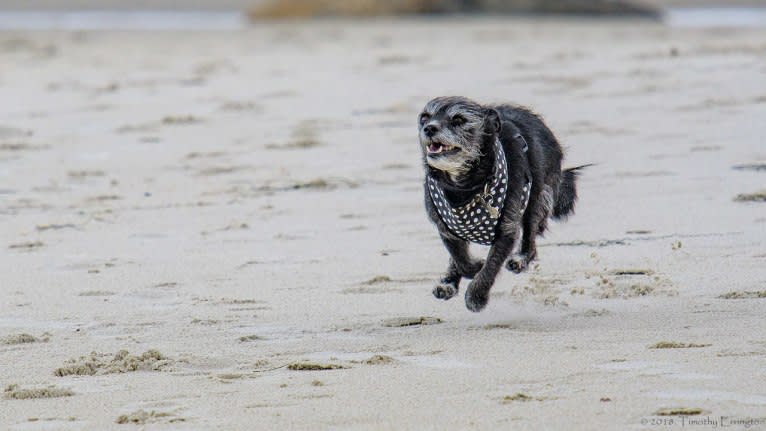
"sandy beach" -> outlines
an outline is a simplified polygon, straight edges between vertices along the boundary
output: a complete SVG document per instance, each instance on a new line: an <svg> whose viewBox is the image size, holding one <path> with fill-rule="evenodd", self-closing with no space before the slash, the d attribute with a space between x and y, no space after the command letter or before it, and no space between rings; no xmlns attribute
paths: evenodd
<svg viewBox="0 0 766 431"><path fill-rule="evenodd" d="M243 31L176 32L0 32L0 410L0 430L146 430L346 429L350 430L655 429L711 429L688 420L740 420L762 420L748 429L766 429L766 143L766 29L673 29L649 22L495 19L411 20L261 24ZM431 289L446 267L447 255L424 213L416 122L418 111L431 96L461 94L486 102L511 101L539 111L567 149L566 166L595 163L582 177L577 212L567 223L555 223L539 244L539 262L525 275L501 274L487 310L477 315L466 310L462 294L446 303L431 297Z"/></svg>

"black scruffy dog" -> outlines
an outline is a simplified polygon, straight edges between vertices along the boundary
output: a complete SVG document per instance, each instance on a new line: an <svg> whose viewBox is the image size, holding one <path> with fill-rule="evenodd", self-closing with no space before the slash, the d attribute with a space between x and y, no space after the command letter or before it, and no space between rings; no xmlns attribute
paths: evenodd
<svg viewBox="0 0 766 431"><path fill-rule="evenodd" d="M521 273L537 255L535 239L546 230L548 218L563 219L572 213L577 196L575 183L580 167L561 170L562 149L554 135L538 116L525 108L509 105L482 105L462 97L439 97L428 102L419 118L419 135L425 170L425 203L428 216L437 227L442 240L451 257L447 271L432 292L438 298L448 300L457 294L461 277L472 279L465 293L466 307L477 313L487 305L490 290L503 264L512 272ZM472 258L468 249L469 241L491 246L486 261ZM510 257L520 235L520 255Z"/></svg>

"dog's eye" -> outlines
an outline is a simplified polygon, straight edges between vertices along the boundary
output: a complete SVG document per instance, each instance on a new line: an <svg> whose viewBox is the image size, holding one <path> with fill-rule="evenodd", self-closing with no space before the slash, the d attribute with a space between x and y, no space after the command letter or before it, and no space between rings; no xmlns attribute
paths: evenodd
<svg viewBox="0 0 766 431"><path fill-rule="evenodd" d="M463 117L459 115L455 115L451 120L451 125L454 127L459 127L466 123L466 119Z"/></svg>
<svg viewBox="0 0 766 431"><path fill-rule="evenodd" d="M422 126L424 124L431 118L429 114L425 113L422 113L419 118L419 122Z"/></svg>

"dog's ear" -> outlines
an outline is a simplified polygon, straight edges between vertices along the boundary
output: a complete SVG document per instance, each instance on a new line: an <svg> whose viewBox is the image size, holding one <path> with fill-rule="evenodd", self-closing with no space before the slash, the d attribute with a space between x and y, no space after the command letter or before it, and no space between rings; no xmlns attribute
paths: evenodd
<svg viewBox="0 0 766 431"><path fill-rule="evenodd" d="M486 108L485 110L484 127L487 134L500 134L502 127L499 114L494 108Z"/></svg>

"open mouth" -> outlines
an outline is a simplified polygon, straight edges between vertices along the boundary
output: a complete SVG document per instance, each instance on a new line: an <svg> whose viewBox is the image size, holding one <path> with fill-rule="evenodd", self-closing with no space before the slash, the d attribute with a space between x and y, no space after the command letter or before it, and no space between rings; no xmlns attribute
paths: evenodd
<svg viewBox="0 0 766 431"><path fill-rule="evenodd" d="M431 142L426 146L426 150L429 156L432 155L444 154L449 153L453 153L459 151L458 147L442 144L438 142Z"/></svg>

